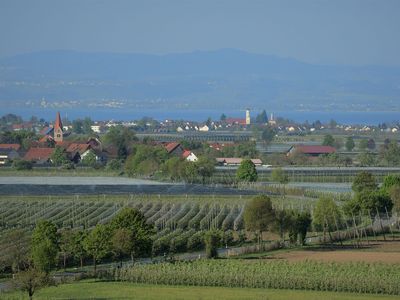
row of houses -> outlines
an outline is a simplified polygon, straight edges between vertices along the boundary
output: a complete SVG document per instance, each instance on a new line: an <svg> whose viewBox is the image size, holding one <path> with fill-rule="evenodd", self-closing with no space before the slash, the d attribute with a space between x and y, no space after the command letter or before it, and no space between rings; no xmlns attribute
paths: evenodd
<svg viewBox="0 0 400 300"><path fill-rule="evenodd" d="M76 164L80 163L90 152L95 156L97 163L106 163L109 159L114 159L118 157L118 152L116 148L111 146L111 147L104 148L101 142L96 138L90 138L86 143L81 143L64 141L55 143L57 147L61 147L69 160ZM42 146L32 147L24 152L19 144L0 144L0 165L4 165L17 159L20 159L33 162L37 165L45 165L51 163L51 158L55 148ZM172 142L174 143L163 143L161 144L170 156L177 156L191 162L196 162L198 159L196 155L190 150L184 149L180 143Z"/></svg>

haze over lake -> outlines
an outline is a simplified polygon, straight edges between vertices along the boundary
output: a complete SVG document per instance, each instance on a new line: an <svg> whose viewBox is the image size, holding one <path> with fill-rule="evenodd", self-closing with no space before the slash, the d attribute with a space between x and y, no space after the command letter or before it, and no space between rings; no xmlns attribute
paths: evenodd
<svg viewBox="0 0 400 300"><path fill-rule="evenodd" d="M88 117L95 121L110 120L119 120L124 121L137 120L145 117L149 117L161 121L168 119L179 120L206 121L209 116L214 120L219 120L222 113L230 117L244 117L244 111L239 110L183 109L170 110L162 109L111 109L90 109L79 110L71 108L62 108L58 109L48 108L22 108L8 111L21 116L25 119L29 119L33 115L46 120L50 122L57 111L61 112L63 118L66 117L71 120ZM339 123L344 124L377 125L383 123L399 122L400 118L400 112L390 111L385 112L377 111L360 111L358 112L346 111L270 111L266 108L267 114L274 113L274 117L281 117L298 122L303 122L308 121L311 123L317 120L324 122L329 122L332 118ZM262 110L254 110L250 112L253 118Z"/></svg>

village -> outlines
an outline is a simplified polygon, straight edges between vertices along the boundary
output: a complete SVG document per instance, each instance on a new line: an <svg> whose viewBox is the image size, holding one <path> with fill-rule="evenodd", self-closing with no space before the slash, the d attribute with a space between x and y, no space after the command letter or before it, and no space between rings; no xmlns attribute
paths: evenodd
<svg viewBox="0 0 400 300"><path fill-rule="evenodd" d="M59 111L53 121L48 122L32 117L30 121L25 121L14 115L2 116L0 139L0 166L16 166L15 162L26 161L28 168L34 167L55 166L69 168L77 166L106 166L109 162L128 158L131 142L142 143L163 148L169 157L176 157L189 162L196 162L199 156L206 156L214 160L215 166L239 166L243 158L248 158L258 167L301 165L362 165L373 166L378 164L369 161L379 156L380 148L388 145L391 139L396 139L399 128L398 124L373 126L361 126L346 124L337 124L333 119L326 125L317 120L313 123L297 124L281 118L275 119L272 113L269 119L265 110L255 117L251 117L250 110L246 110L244 119L230 118L222 114L219 121L209 119L205 122L182 121L170 120L158 121L148 118L132 122L116 121L92 121L89 117L82 120L63 120ZM121 155L118 143L103 141L113 128L125 129L132 134L132 141L126 141L125 153ZM52 161L56 147L69 162L61 164Z"/></svg>

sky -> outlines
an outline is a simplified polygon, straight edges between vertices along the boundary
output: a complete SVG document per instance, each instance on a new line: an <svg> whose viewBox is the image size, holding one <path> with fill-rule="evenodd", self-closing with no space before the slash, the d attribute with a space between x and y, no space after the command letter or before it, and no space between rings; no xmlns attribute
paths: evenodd
<svg viewBox="0 0 400 300"><path fill-rule="evenodd" d="M70 50L96 52L112 52L161 54L233 48L255 53L268 54L293 58L301 61L318 64L375 65L400 66L400 0L291 0L264 1L250 0L160 0L128 1L112 0L108 1L80 0L0 0L0 57L12 56L17 54L45 50Z"/></svg>

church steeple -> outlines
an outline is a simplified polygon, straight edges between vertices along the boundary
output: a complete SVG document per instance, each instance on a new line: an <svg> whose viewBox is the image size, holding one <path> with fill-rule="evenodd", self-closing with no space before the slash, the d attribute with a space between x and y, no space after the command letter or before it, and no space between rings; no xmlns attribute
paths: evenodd
<svg viewBox="0 0 400 300"><path fill-rule="evenodd" d="M63 140L63 126L61 120L60 114L61 113L57 112L56 118L54 126L54 141L57 142L62 142Z"/></svg>

